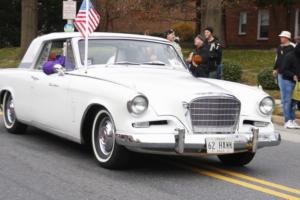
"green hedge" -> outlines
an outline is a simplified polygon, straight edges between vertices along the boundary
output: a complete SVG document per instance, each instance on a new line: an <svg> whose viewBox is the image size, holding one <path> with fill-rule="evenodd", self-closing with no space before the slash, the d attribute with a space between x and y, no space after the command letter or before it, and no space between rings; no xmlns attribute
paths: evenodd
<svg viewBox="0 0 300 200"><path fill-rule="evenodd" d="M272 69L270 68L266 69L263 69L257 76L257 81L259 85L261 85L263 89L270 90L274 90L278 89L278 84L277 86L276 80L272 74Z"/></svg>
<svg viewBox="0 0 300 200"><path fill-rule="evenodd" d="M242 77L242 67L240 65L233 63L228 62L224 62L223 65L224 65L223 76L222 78L225 80L235 82L240 82Z"/></svg>

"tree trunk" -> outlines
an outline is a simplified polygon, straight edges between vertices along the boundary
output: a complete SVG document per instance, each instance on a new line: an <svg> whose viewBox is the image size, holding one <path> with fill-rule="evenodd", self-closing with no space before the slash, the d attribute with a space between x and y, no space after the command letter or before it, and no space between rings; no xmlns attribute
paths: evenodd
<svg viewBox="0 0 300 200"><path fill-rule="evenodd" d="M196 0L196 30L195 28L196 35L201 33L201 16L202 12L201 14L202 10L201 5L201 0Z"/></svg>
<svg viewBox="0 0 300 200"><path fill-rule="evenodd" d="M21 28L21 51L20 56L23 56L25 53L32 40L37 36L37 0L22 0L22 9Z"/></svg>
<svg viewBox="0 0 300 200"><path fill-rule="evenodd" d="M286 4L286 13L287 11L286 18L286 30L290 30L291 28L291 17L292 7L289 3L287 6Z"/></svg>
<svg viewBox="0 0 300 200"><path fill-rule="evenodd" d="M201 22L202 20L202 27L204 28L208 26L213 28L214 30L214 34L219 40L223 42L224 38L224 36L222 26L222 19L223 15L222 8L222 1L218 0L201 0L203 11L201 18L202 17Z"/></svg>

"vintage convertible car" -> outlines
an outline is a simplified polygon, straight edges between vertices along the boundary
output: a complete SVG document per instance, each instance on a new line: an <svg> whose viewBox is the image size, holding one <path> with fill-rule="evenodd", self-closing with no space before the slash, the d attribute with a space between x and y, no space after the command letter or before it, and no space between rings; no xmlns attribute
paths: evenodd
<svg viewBox="0 0 300 200"><path fill-rule="evenodd" d="M5 69L0 71L0 102L4 115L4 123L8 132L18 134L24 133L27 126L33 126L46 131L82 144L91 144L96 159L102 167L111 168L123 167L128 161L131 151L146 153L188 156L215 155L225 164L242 166L249 163L253 158L258 148L280 145L280 134L276 133L270 118L274 107L274 100L259 88L226 81L201 78L196 78L191 74L173 46L165 40L160 38L137 35L108 33L93 33L89 39L88 68L84 68L84 42L79 33L52 33L35 39L31 44L21 63L17 69ZM44 73L45 64L63 56L64 62L54 64L54 73Z"/></svg>

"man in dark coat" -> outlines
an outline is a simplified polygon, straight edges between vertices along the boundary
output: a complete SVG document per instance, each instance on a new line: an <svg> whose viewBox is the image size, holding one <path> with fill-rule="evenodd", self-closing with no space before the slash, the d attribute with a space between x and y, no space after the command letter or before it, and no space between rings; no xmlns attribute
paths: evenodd
<svg viewBox="0 0 300 200"><path fill-rule="evenodd" d="M276 57L275 64L273 70L273 76L276 77L277 77L278 83L280 90L281 91L282 75L282 71L281 73L280 68L282 68L284 57L290 52L294 50L295 44L294 44L290 41L291 39L291 33L287 31L282 31L280 35L279 36L280 40L280 44L276 51ZM281 92L281 96L283 96L282 93L283 92Z"/></svg>
<svg viewBox="0 0 300 200"><path fill-rule="evenodd" d="M300 81L300 44L297 44L297 45L294 50L288 53L284 58L282 66L279 70L282 74L282 83L281 83L283 98L282 96L283 102L283 106L285 121L285 126L286 128L295 129L299 129L300 127L296 122L295 120L296 118L295 114L297 107L297 102L292 99L292 97L296 82Z"/></svg>
<svg viewBox="0 0 300 200"><path fill-rule="evenodd" d="M222 51L220 42L217 39L213 34L213 28L209 27L207 27L204 31L205 36L206 40L205 41L205 46L208 50L209 58L208 62L209 72L209 78L221 78L220 75L218 77L218 71L221 71L217 68L219 68L223 65L221 65L222 57Z"/></svg>
<svg viewBox="0 0 300 200"><path fill-rule="evenodd" d="M291 42L291 33L287 31L282 31L280 35L279 36L281 45L277 48L276 53L276 59L275 64L273 70L273 75L276 76L277 76L279 72L280 75L279 69L282 65L283 64L283 60L286 54L294 50L295 44Z"/></svg>

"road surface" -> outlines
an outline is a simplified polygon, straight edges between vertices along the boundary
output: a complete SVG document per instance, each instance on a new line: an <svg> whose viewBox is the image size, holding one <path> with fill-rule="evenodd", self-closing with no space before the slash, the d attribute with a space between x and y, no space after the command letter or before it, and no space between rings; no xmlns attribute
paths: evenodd
<svg viewBox="0 0 300 200"><path fill-rule="evenodd" d="M45 200L49 199L74 200L111 200L115 199L144 200L174 200L181 199L185 200L222 199L253 199L257 200L276 199L300 199L300 131L287 131L278 127L276 128L282 133L283 139L281 146L262 149L258 152L255 158L247 167L239 168L230 168L222 166L215 157L192 158L192 159L156 156L137 156L130 169L119 171L106 170L98 166L94 159L91 151L81 146L33 128L29 128L24 135L11 135L6 132L1 118L0 123L0 200Z"/></svg>

